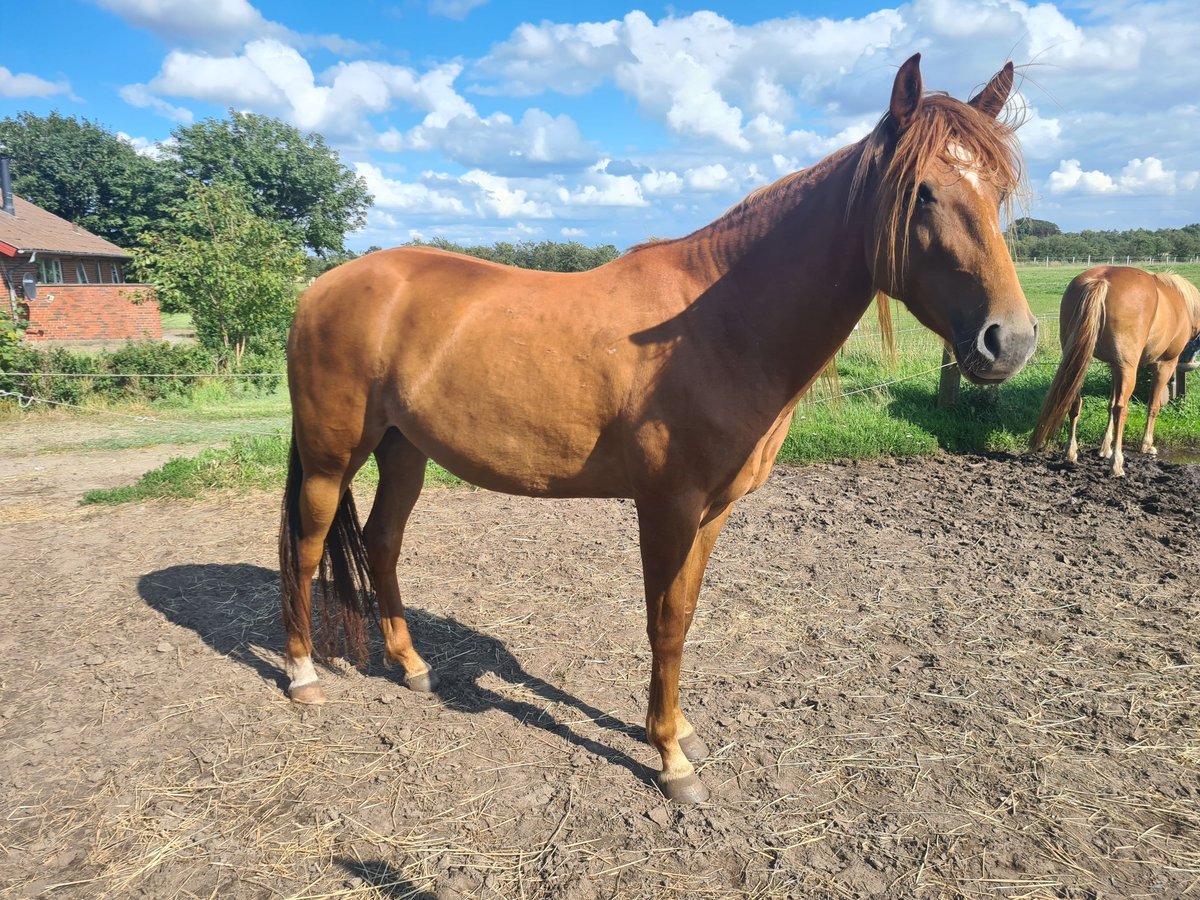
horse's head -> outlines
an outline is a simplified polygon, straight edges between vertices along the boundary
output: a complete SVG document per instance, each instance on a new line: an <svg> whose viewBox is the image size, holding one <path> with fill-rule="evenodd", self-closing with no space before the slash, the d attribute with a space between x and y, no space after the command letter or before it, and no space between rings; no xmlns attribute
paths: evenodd
<svg viewBox="0 0 1200 900"><path fill-rule="evenodd" d="M1014 84L1011 62L967 104L939 93L924 95L917 53L900 68L895 81L889 109L865 144L855 184L866 204L868 261L877 289L902 301L916 317L952 345L962 374L975 383L995 383L1011 377L1022 368L1036 347L1036 322L1028 306L999 225L999 207L1020 182L1020 166L1011 129L997 118Z"/></svg>

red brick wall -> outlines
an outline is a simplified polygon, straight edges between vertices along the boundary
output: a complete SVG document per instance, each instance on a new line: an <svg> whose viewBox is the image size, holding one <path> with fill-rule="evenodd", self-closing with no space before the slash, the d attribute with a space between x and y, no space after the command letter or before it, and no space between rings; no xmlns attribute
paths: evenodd
<svg viewBox="0 0 1200 900"><path fill-rule="evenodd" d="M153 297L153 287L145 285L111 284L78 285L74 284L38 284L38 299L27 303L29 322L24 336L27 341L52 340L70 340L89 341L162 339L161 317L158 303ZM136 303L132 301L144 297L148 298Z"/></svg>

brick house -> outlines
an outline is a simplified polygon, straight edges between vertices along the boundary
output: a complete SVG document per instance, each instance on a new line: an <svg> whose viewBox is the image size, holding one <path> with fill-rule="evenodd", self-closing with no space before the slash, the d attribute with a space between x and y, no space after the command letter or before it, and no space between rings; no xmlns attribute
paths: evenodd
<svg viewBox="0 0 1200 900"><path fill-rule="evenodd" d="M8 160L0 158L0 289L14 316L26 319L25 339L30 342L81 343L163 338L160 313L150 285L126 284L124 269L131 256L121 248L13 194L8 174Z"/></svg>

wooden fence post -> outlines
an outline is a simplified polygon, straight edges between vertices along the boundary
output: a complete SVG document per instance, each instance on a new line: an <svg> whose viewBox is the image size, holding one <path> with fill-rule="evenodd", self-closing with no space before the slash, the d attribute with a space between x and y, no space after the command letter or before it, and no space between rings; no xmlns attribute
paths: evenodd
<svg viewBox="0 0 1200 900"><path fill-rule="evenodd" d="M957 403L960 387L961 374L955 360L953 353L948 345L944 345L942 361L943 365L940 375L938 398L938 407L943 408L954 407Z"/></svg>

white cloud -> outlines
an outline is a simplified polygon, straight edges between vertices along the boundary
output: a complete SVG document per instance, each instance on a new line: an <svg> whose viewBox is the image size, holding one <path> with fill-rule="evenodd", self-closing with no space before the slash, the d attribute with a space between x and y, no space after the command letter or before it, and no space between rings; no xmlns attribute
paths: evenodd
<svg viewBox="0 0 1200 900"><path fill-rule="evenodd" d="M729 172L724 165L717 163L690 169L685 173L684 180L689 188L699 191L719 191L733 186L734 182Z"/></svg>
<svg viewBox="0 0 1200 900"><path fill-rule="evenodd" d="M1062 160L1057 170L1049 175L1048 186L1051 193L1058 194L1074 192L1088 194L1161 195L1175 195L1179 190L1188 191L1193 190L1200 179L1200 172L1192 171L1180 173L1166 167L1161 159L1150 156L1129 160L1115 178L1099 170L1083 171L1078 159Z"/></svg>
<svg viewBox="0 0 1200 900"><path fill-rule="evenodd" d="M683 187L684 181L679 175L672 171L651 171L642 175L639 180L644 195L656 197L672 196L680 193Z"/></svg>
<svg viewBox="0 0 1200 900"><path fill-rule="evenodd" d="M1064 145L1063 124L1060 119L1045 117L1021 92L1017 92L1010 102L1017 109L1021 110L1023 121L1019 130L1020 143L1024 156L1033 159L1051 159L1061 155Z"/></svg>
<svg viewBox="0 0 1200 900"><path fill-rule="evenodd" d="M1165 170L1162 161L1151 156L1144 159L1133 159L1124 167L1118 181L1122 190L1137 193L1174 193L1176 188L1176 172Z"/></svg>
<svg viewBox="0 0 1200 900"><path fill-rule="evenodd" d="M430 0L428 9L431 14L457 20L465 19L472 10L485 4L489 0Z"/></svg>
<svg viewBox="0 0 1200 900"><path fill-rule="evenodd" d="M515 218L519 216L538 218L547 218L551 216L549 205L532 200L524 189L512 187L508 179L477 169L468 172L462 176L462 181L476 186L479 192L475 202L475 206L480 215L501 218Z"/></svg>
<svg viewBox="0 0 1200 900"><path fill-rule="evenodd" d="M53 82L28 73L15 73L0 65L0 96L11 97L47 97L59 94L73 95L69 81L62 79Z"/></svg>
<svg viewBox="0 0 1200 900"><path fill-rule="evenodd" d="M140 136L132 136L122 131L117 131L115 137L131 146L137 154L157 160L164 158L165 154L163 144Z"/></svg>
<svg viewBox="0 0 1200 900"><path fill-rule="evenodd" d="M355 165L356 173L366 181L369 190L375 199L375 207L386 211L417 212L425 215L443 213L463 215L467 213L467 208L459 198L441 192L425 183L409 183L387 178L379 168L368 163L360 162Z"/></svg>
<svg viewBox="0 0 1200 900"><path fill-rule="evenodd" d="M214 50L230 50L247 41L259 38L273 38L301 45L320 45L336 53L360 52L365 49L361 44L333 35L306 35L297 33L279 23L266 19L259 10L245 0L100 0L94 1L136 27L145 29L169 44L205 47Z"/></svg>
<svg viewBox="0 0 1200 900"><path fill-rule="evenodd" d="M118 15L134 26L145 29L165 40L202 44L243 40L272 33L286 32L287 29L269 22L257 9L245 0L208 0L199 4L193 0L97 0L99 5Z"/></svg>
<svg viewBox="0 0 1200 900"><path fill-rule="evenodd" d="M518 123L502 112L481 119L474 111L456 116L438 126L423 124L404 134L393 131L382 138L392 150L416 149L421 150L437 149L451 159L464 165L487 166L502 174L521 174L553 166L560 169L586 166L596 159L596 151L581 135L575 122L565 115L553 116L539 109L526 109Z"/></svg>
<svg viewBox="0 0 1200 900"><path fill-rule="evenodd" d="M586 171L580 179L582 183L574 190L564 187L558 188L556 192L559 202L567 206L636 207L644 207L648 205L638 180L631 174L614 175L605 171L610 160L602 160Z"/></svg>
<svg viewBox="0 0 1200 900"><path fill-rule="evenodd" d="M579 239L587 236L587 231L583 229L575 227L562 227L560 230L560 234L564 237L573 240Z"/></svg>
<svg viewBox="0 0 1200 900"><path fill-rule="evenodd" d="M121 92L127 101L140 106L153 106L167 116L181 118L187 111L170 104L160 96L183 97L279 115L296 126L390 152L437 151L467 167L490 167L500 174L520 174L545 166L583 167L596 159L596 152L569 116L550 114L535 108L526 109L518 121L501 112L483 118L454 87L463 67L457 63L444 63L421 73L407 67L373 61L340 63L317 75L300 51L273 38L249 42L241 53L222 57L176 49L167 55L157 76L147 85L129 85ZM392 128L375 135L366 119L399 107L426 113L420 123L407 130Z"/></svg>
<svg viewBox="0 0 1200 900"><path fill-rule="evenodd" d="M355 62L334 66L317 78L307 60L295 48L272 38L248 42L240 54L219 56L174 49L167 55L154 79L147 85L132 85L127 89L145 106L153 96L185 97L226 106L230 105L281 116L296 126L341 135L361 130L364 115L384 112L400 101L427 113L423 124L439 128L458 115L474 115L474 108L453 89L453 82L461 70L456 64L444 64L421 75L403 66L372 62Z"/></svg>
<svg viewBox="0 0 1200 900"><path fill-rule="evenodd" d="M1061 160L1059 168L1050 174L1048 184L1051 193L1058 194L1077 191L1083 193L1111 193L1117 189L1112 178L1101 171L1083 171L1080 162L1075 159Z"/></svg>
<svg viewBox="0 0 1200 900"><path fill-rule="evenodd" d="M798 99L814 104L824 103L824 92L865 59L872 86L886 78L874 56L877 48L885 47L902 22L898 11L887 10L857 19L834 21L796 16L740 26L710 11L654 21L638 10L621 19L600 23L522 25L475 68L485 90L519 95L551 91L570 94L583 93L608 80L637 101L641 110L679 134L708 139L744 153L760 139L783 140L786 132L783 122L794 116ZM878 95L872 94L873 107L878 110Z"/></svg>
<svg viewBox="0 0 1200 900"><path fill-rule="evenodd" d="M155 96L144 84L130 84L122 87L118 92L120 97L132 106L152 109L161 116L170 120L186 125L191 124L194 119L193 113L187 108L173 105L159 97Z"/></svg>

